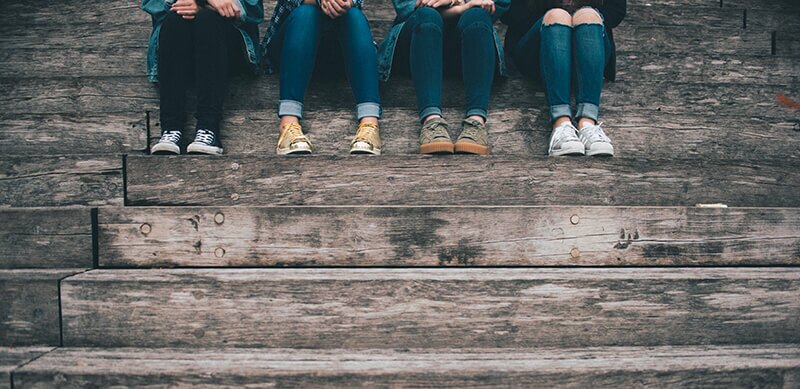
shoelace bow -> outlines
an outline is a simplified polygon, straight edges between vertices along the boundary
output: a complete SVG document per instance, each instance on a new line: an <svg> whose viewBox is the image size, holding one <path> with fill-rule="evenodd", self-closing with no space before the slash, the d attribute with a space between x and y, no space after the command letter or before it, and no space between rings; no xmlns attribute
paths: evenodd
<svg viewBox="0 0 800 389"><path fill-rule="evenodd" d="M354 140L354 143L359 141L363 142L370 143L378 131L378 125L371 123L364 123L359 126L356 136Z"/></svg>
<svg viewBox="0 0 800 389"><path fill-rule="evenodd" d="M165 142L176 143L180 142L182 134L182 132L178 131L168 131L163 133L161 137L160 142Z"/></svg>
<svg viewBox="0 0 800 389"><path fill-rule="evenodd" d="M291 145L302 142L309 143L305 136L302 132L302 127L297 123L290 123L285 127L284 132L285 136L289 136L291 140L290 143Z"/></svg>
<svg viewBox="0 0 800 389"><path fill-rule="evenodd" d="M598 139L602 141L610 142L610 140L601 128L602 122L597 124L589 127L582 131L586 137L592 140Z"/></svg>
<svg viewBox="0 0 800 389"><path fill-rule="evenodd" d="M480 131L480 129L478 125L468 125L467 127L466 125L460 136L461 137L470 138L468 139L476 140L477 137Z"/></svg>
<svg viewBox="0 0 800 389"><path fill-rule="evenodd" d="M445 137L449 138L449 135L447 131L448 125L447 123L441 121L437 121L432 124L431 129L431 137L434 138L445 138Z"/></svg>
<svg viewBox="0 0 800 389"><path fill-rule="evenodd" d="M207 144L213 144L215 136L213 132L209 130L201 129L196 130L195 142L199 142Z"/></svg>

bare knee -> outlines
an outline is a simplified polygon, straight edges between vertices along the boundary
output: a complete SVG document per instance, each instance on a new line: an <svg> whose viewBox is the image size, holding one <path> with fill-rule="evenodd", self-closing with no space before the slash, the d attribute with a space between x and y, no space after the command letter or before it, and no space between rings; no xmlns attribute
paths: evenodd
<svg viewBox="0 0 800 389"><path fill-rule="evenodd" d="M572 17L572 25L587 24L602 24L603 20L601 16L597 10L589 7L578 9Z"/></svg>
<svg viewBox="0 0 800 389"><path fill-rule="evenodd" d="M544 25L560 24L567 25L572 25L572 18L570 14L566 11L562 9L558 8L553 8L545 13L543 21Z"/></svg>

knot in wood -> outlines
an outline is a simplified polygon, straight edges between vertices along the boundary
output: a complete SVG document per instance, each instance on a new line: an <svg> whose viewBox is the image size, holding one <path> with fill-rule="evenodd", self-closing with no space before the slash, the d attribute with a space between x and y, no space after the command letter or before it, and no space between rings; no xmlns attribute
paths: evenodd
<svg viewBox="0 0 800 389"><path fill-rule="evenodd" d="M220 225L224 223L225 217L223 213L219 212L215 214L214 218L214 222L218 225Z"/></svg>

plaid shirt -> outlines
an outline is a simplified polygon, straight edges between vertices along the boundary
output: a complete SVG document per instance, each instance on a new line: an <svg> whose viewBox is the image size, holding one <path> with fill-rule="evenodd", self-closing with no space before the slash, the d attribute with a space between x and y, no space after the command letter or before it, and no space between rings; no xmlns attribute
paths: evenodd
<svg viewBox="0 0 800 389"><path fill-rule="evenodd" d="M274 69L272 68L269 57L268 48L273 38L278 31L282 24L292 11L303 3L303 0L278 0L261 44L262 63L267 73L272 74ZM353 0L354 7L361 9L363 5L363 0ZM317 4L319 4L319 0L317 0Z"/></svg>

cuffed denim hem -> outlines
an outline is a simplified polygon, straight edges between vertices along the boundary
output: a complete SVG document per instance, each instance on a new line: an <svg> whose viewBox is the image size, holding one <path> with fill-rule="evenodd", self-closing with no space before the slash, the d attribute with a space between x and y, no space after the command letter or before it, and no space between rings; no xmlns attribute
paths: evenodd
<svg viewBox="0 0 800 389"><path fill-rule="evenodd" d="M577 108L576 118L588 118L593 120L596 122L598 121L599 113L599 106L591 103L578 103Z"/></svg>
<svg viewBox="0 0 800 389"><path fill-rule="evenodd" d="M561 117L567 117L572 118L572 113L570 105L566 104L558 105L550 106L550 111L551 121L554 122Z"/></svg>
<svg viewBox="0 0 800 389"><path fill-rule="evenodd" d="M302 119L303 107L303 103L293 100L280 100L278 108L278 117L287 116L295 116Z"/></svg>
<svg viewBox="0 0 800 389"><path fill-rule="evenodd" d="M357 104L356 109L356 115L358 120L359 120L365 117L373 117L380 118L382 113L381 107L379 103L368 102L364 103Z"/></svg>
<svg viewBox="0 0 800 389"><path fill-rule="evenodd" d="M470 109L466 112L465 117L466 118L470 116L481 116L486 121L488 117L488 113L486 109L478 108L473 108L471 109Z"/></svg>
<svg viewBox="0 0 800 389"><path fill-rule="evenodd" d="M441 108L437 106L431 106L425 108L421 111L419 117L421 123L427 116L434 115L444 116L443 115Z"/></svg>

